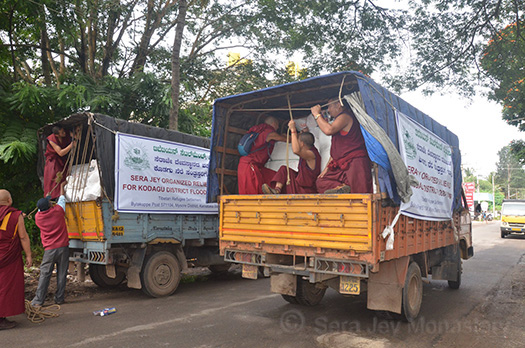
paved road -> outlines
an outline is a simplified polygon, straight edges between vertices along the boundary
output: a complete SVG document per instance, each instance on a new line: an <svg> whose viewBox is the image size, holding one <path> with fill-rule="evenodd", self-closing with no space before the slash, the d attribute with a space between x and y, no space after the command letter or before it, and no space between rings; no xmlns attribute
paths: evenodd
<svg viewBox="0 0 525 348"><path fill-rule="evenodd" d="M174 296L152 300L136 290L123 289L100 292L88 291L86 295L68 298L68 303L62 306L60 317L46 320L43 324L32 324L21 315L14 318L20 323L18 328L0 333L0 347L145 347L315 347L509 347L522 346L525 341L521 320L525 306L525 237L520 236L501 239L499 235L499 223L493 222L488 224L474 223L475 256L464 263L463 283L459 290L450 290L444 281L432 281L424 286L424 300L419 320L413 324L400 322L366 309L366 296L346 298L329 289L320 306L309 308L290 305L278 295L270 293L268 278L255 281L243 279L232 273L226 278L215 278L181 285ZM105 317L94 317L92 311L105 307L117 307L118 313Z"/></svg>

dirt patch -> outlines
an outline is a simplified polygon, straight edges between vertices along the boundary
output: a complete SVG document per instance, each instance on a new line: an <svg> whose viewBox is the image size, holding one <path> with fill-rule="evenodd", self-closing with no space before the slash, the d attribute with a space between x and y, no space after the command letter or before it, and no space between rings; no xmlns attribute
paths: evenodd
<svg viewBox="0 0 525 348"><path fill-rule="evenodd" d="M108 293L121 290L126 291L127 289L126 281L114 288L102 288L96 285L89 277L88 267L86 266L85 272L86 274L84 282L78 280L76 276L68 273L65 294L66 302L69 299L85 297L90 298L98 294ZM240 277L240 271L235 267L231 267L230 271L212 273L207 267L192 267L182 276L181 283L203 282L212 279L231 279ZM40 272L38 267L34 267L24 274L25 282L25 299L31 301L35 295L38 285ZM56 273L53 274L49 284L48 291L45 302L46 305L53 303L56 290Z"/></svg>
<svg viewBox="0 0 525 348"><path fill-rule="evenodd" d="M87 274L85 282L80 282L74 277L68 274L67 278L66 291L65 297L67 302L67 298L74 298L84 296L93 295L101 290L97 285L92 282ZM40 272L38 268L34 268L28 273L24 273L25 283L25 299L31 301L35 295L38 285ZM57 285L56 278L56 273L54 273L50 281L46 298L46 304L52 304Z"/></svg>
<svg viewBox="0 0 525 348"><path fill-rule="evenodd" d="M433 346L438 347L448 347L453 346L464 347L497 347L501 348L522 346L525 339L525 333L522 327L523 313L525 313L525 264L520 262L507 271L500 283L489 292L485 301L477 307L462 320L463 324L456 334L443 337Z"/></svg>

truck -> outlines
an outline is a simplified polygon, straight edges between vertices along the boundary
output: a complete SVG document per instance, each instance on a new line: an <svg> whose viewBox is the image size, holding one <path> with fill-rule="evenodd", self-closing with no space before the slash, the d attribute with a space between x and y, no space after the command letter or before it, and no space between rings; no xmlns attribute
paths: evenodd
<svg viewBox="0 0 525 348"><path fill-rule="evenodd" d="M504 238L512 233L525 234L525 200L513 199L504 199L502 205L500 226L501 238Z"/></svg>
<svg viewBox="0 0 525 348"><path fill-rule="evenodd" d="M213 271L223 270L228 266L218 254L218 206L205 204L207 166L209 153L209 139L187 134L114 118L103 114L82 112L74 114L55 123L44 126L39 131L39 152L38 173L42 178L45 164L44 154L47 144L46 137L50 135L55 125L77 133L79 138L68 155L64 175L69 174L66 189L66 221L69 235L70 261L76 262L82 271L88 263L90 277L99 287L114 287L127 280L127 287L143 290L147 295L158 297L171 295L177 288L183 273L193 266L208 267Z"/></svg>
<svg viewBox="0 0 525 348"><path fill-rule="evenodd" d="M309 306L318 305L329 287L346 296L356 296L366 292L368 309L391 312L407 321L414 321L420 312L423 296L423 279L446 280L451 289L460 288L463 261L473 256L471 220L462 188L461 161L458 138L445 127L360 72L345 71L217 99L214 103L208 188L208 202L219 202L219 247L225 261L242 265L242 277L256 279L261 266L270 277L271 291L278 293L289 303ZM270 115L281 120L280 132L284 132L291 117L299 127L306 128L314 135L324 168L330 157L330 137L321 132L310 112L310 106L324 103L333 98L349 105L360 125L372 165L374 193L322 194L239 195L237 185L237 167L240 156L236 148L239 140L251 126L263 122L265 116ZM265 167L276 170L283 164L296 170L298 159L287 144L277 142Z"/></svg>

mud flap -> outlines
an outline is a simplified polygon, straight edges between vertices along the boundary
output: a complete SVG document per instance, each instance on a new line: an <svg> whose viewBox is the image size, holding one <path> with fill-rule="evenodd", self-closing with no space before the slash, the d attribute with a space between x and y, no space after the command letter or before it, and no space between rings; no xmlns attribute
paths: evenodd
<svg viewBox="0 0 525 348"><path fill-rule="evenodd" d="M368 281L367 308L373 310L383 310L401 314L402 304L402 292L409 263L410 258L407 256L401 258L380 263L380 270L376 273L370 273Z"/></svg>
<svg viewBox="0 0 525 348"><path fill-rule="evenodd" d="M278 293L283 295L296 296L297 280L297 276L290 274L283 273L279 274L271 274L271 292Z"/></svg>
<svg viewBox="0 0 525 348"><path fill-rule="evenodd" d="M432 267L432 280L447 280L454 281L458 279L458 274L461 270L460 247L458 243L457 245L448 246L445 250L444 260L438 265Z"/></svg>
<svg viewBox="0 0 525 348"><path fill-rule="evenodd" d="M146 247L141 249L138 249L134 251L131 261L131 264L127 272L127 284L129 288L140 289L142 288L142 286L140 278L140 274L145 255L146 251Z"/></svg>
<svg viewBox="0 0 525 348"><path fill-rule="evenodd" d="M106 266L106 275L110 278L115 279L117 275L116 270L116 268L114 264L109 264L107 265Z"/></svg>

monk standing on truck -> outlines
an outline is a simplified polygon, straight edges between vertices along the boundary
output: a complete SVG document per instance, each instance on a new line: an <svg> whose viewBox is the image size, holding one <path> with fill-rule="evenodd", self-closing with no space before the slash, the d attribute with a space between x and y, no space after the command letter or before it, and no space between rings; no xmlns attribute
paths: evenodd
<svg viewBox="0 0 525 348"><path fill-rule="evenodd" d="M47 137L47 145L45 155L46 159L44 171L44 196L51 196L51 199L55 199L59 197L60 189L60 184L65 181L67 174L64 170L66 160L66 156L70 151L74 142L64 128L59 126L54 126L52 130L53 134Z"/></svg>
<svg viewBox="0 0 525 348"><path fill-rule="evenodd" d="M291 132L291 141L293 153L300 157L298 171L289 168L290 178L290 183L287 184L288 174L287 166L281 166L272 179L270 185L266 184L262 184L262 191L266 194L277 194L282 193L293 194L316 193L316 180L321 171L321 157L314 145L315 139L313 135L308 132L297 134L295 122L291 120L288 125Z"/></svg>
<svg viewBox="0 0 525 348"><path fill-rule="evenodd" d="M286 137L279 134L275 131L279 128L279 121L274 117L268 116L263 124L256 125L250 128L248 132L255 132L259 134L257 138L253 144L251 152L246 156L242 156L239 162L237 174L238 176L238 182L239 194L262 194L261 188L263 183L270 181L275 174L275 171L264 167L265 163L269 160L270 155L273 150L275 141L286 141Z"/></svg>
<svg viewBox="0 0 525 348"><path fill-rule="evenodd" d="M331 116L336 119L331 124L321 116L321 105L316 105L311 107L311 111L321 130L327 135L332 136L330 153L331 157L326 167L317 180L316 185L319 193L372 193L372 181L370 163L363 136L358 122L349 107L342 105L338 98L329 99L328 111Z"/></svg>

